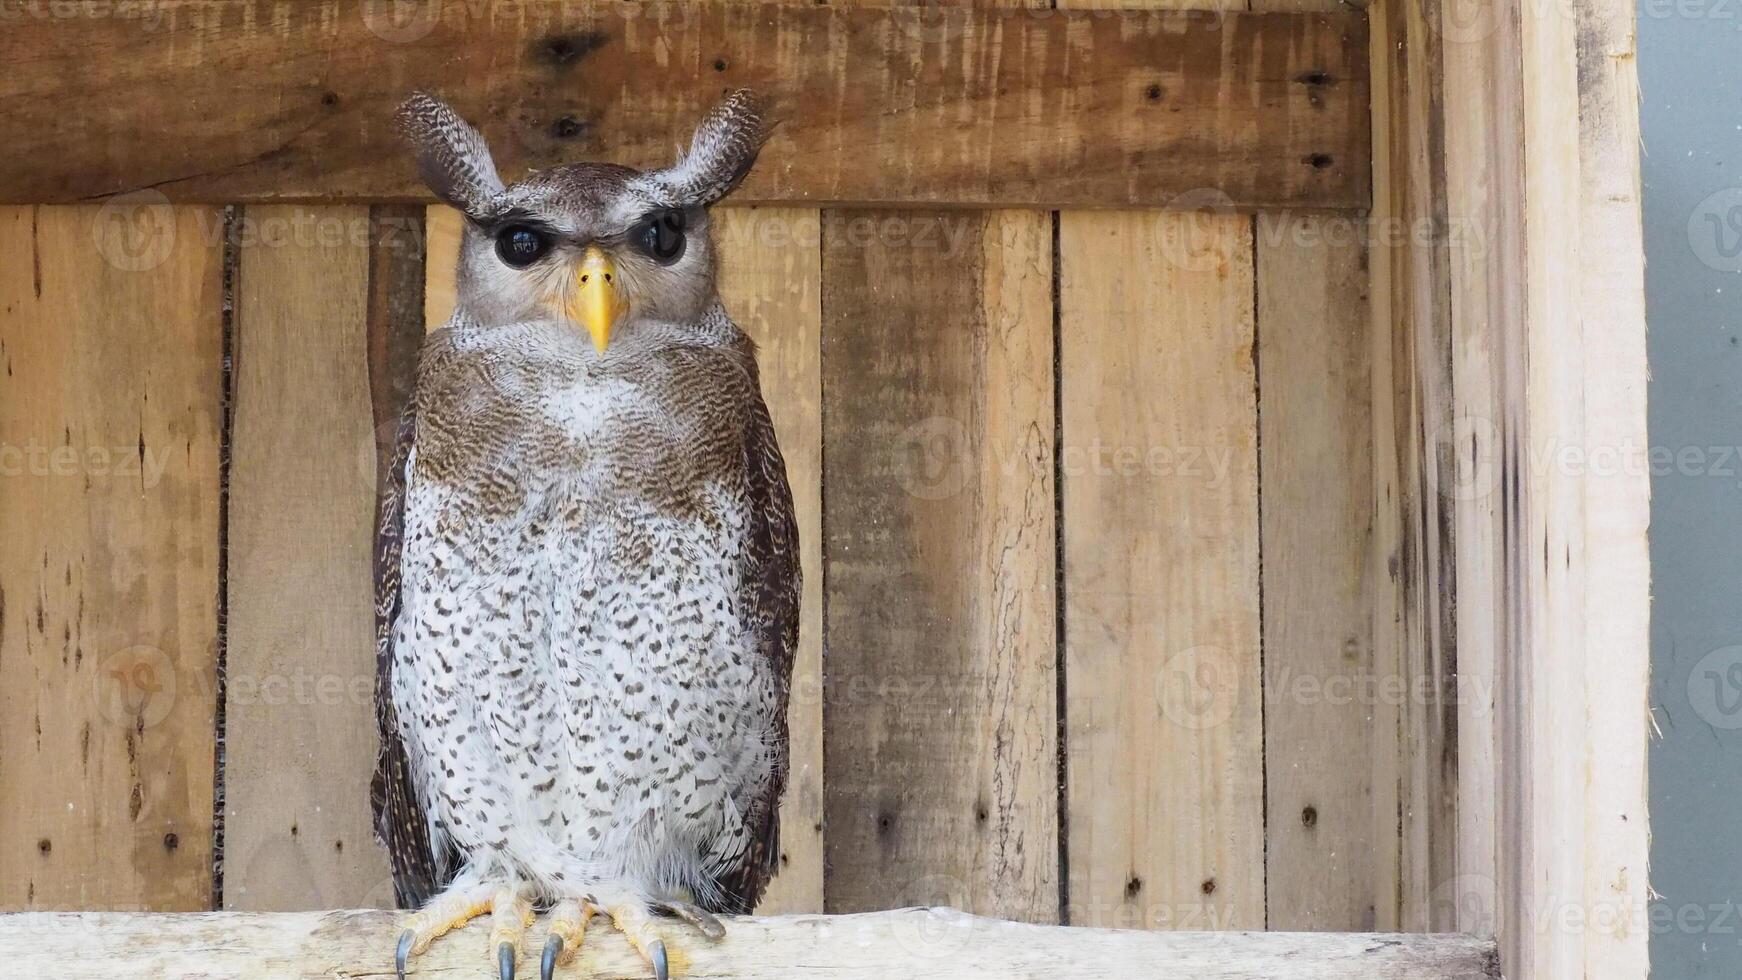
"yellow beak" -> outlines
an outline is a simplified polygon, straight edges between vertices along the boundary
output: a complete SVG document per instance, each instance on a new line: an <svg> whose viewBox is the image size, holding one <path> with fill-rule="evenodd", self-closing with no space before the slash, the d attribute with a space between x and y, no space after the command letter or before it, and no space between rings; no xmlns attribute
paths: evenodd
<svg viewBox="0 0 1742 980"><path fill-rule="evenodd" d="M567 303L566 314L571 321L583 326L591 335L596 351L602 354L607 348L612 328L621 311L613 263L597 245L587 248L577 268L575 288Z"/></svg>

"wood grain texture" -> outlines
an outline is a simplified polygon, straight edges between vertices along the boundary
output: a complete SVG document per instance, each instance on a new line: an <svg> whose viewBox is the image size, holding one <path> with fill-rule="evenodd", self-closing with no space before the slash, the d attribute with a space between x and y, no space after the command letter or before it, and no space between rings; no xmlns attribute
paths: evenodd
<svg viewBox="0 0 1742 980"><path fill-rule="evenodd" d="M1052 380L1050 236L1043 216L1005 211L983 215L847 211L825 213L823 328L827 679L826 719L828 908L849 911L940 901L1025 920L1050 921L1058 917Z"/></svg>
<svg viewBox="0 0 1742 980"><path fill-rule="evenodd" d="M1458 472L1450 299L1441 53L1445 36L1417 0L1390 0L1372 7L1375 85L1384 95L1375 102L1375 225L1398 230L1370 252L1372 271L1376 560L1383 561L1391 581L1375 593L1375 661L1409 685L1411 693L1396 710L1401 746L1397 779L1400 840L1397 861L1399 929L1449 931L1485 884L1459 878L1459 755L1456 504Z"/></svg>
<svg viewBox="0 0 1742 980"><path fill-rule="evenodd" d="M824 902L823 632L822 501L821 268L819 213L814 209L725 209L713 212L715 242L720 256L719 291L729 313L757 344L763 393L772 414L794 499L804 583L801 600L800 645L795 659L788 719L791 755L788 786L781 804L781 850L779 871L758 909L766 914L821 912Z"/></svg>
<svg viewBox="0 0 1742 980"><path fill-rule="evenodd" d="M673 974L693 978L812 977L846 980L923 977L945 980L992 977L1031 980L1084 977L1183 978L1198 980L1500 980L1493 943L1468 937L1341 934L1166 934L1037 926L971 916L947 909L905 909L847 916L728 917L722 942L670 942ZM274 915L239 913L167 916L38 913L0 917L0 955L24 974L84 980L123 980L210 975L245 980L269 980L289 976L329 980L391 974L392 948L401 920L387 911L341 911ZM613 980L643 980L648 968L614 929L590 929L575 965L558 974ZM485 976L480 927L437 942L416 961L416 975L435 979ZM522 943L521 961L536 960L545 933L536 927Z"/></svg>
<svg viewBox="0 0 1742 980"><path fill-rule="evenodd" d="M1442 57L1446 143L1453 409L1452 430L1436 442L1454 457L1456 481L1448 493L1454 507L1458 651L1458 848L1455 884L1439 889L1456 918L1443 923L1469 932L1492 936L1502 931L1503 896L1521 896L1531 845L1519 824L1518 760L1522 758L1522 697L1530 687L1522 631L1521 576L1527 560L1516 545L1519 473L1511 467L1507 447L1524 437L1515 408L1525 402L1525 294L1524 163L1522 66L1517 24L1481 7L1441 10L1442 30L1477 28L1463 43L1443 46ZM1512 962L1522 964L1515 944Z"/></svg>
<svg viewBox="0 0 1742 980"><path fill-rule="evenodd" d="M1367 930L1395 927L1397 825L1395 787L1397 745L1395 711L1410 692L1373 650L1373 594L1388 578L1372 560L1373 474L1366 226L1300 214L1258 218L1258 311L1263 583L1268 925L1274 929Z"/></svg>
<svg viewBox="0 0 1742 980"><path fill-rule="evenodd" d="M377 455L369 357L370 214L366 207L259 206L243 209L234 334L235 387L229 518L225 905L229 909L287 911L369 902L392 904L386 860L372 838L368 785L372 766L374 654L372 551Z"/></svg>
<svg viewBox="0 0 1742 980"><path fill-rule="evenodd" d="M1375 560L1372 358L1368 252L1378 226L1363 217L1293 213L1258 215L1255 248L1259 379L1261 532L1265 719L1267 924L1272 929L1372 930L1397 928L1397 713L1408 692L1394 664L1395 650L1376 650L1372 616L1380 592L1393 586L1383 563ZM1343 0L1251 0L1253 10L1336 10Z"/></svg>
<svg viewBox="0 0 1742 980"><path fill-rule="evenodd" d="M1503 929L1514 975L1527 980L1572 976L1633 980L1649 973L1648 819L1645 770L1649 728L1649 484L1638 105L1633 4L1624 0L1578 0L1564 8L1524 11L1518 25L1524 111L1525 399L1512 407L1525 435L1510 468L1520 475L1524 501L1515 539L1524 558L1519 591L1527 669L1514 778L1521 779L1514 831L1530 840L1520 894L1503 896ZM1544 927L1539 909L1576 910L1601 928Z"/></svg>
<svg viewBox="0 0 1742 980"><path fill-rule="evenodd" d="M395 106L414 88L444 94L489 131L497 161L508 174L601 155L637 166L667 165L722 88L749 85L775 97L782 122L739 203L1162 206L1184 191L1214 191L1241 208L1288 206L1360 208L1369 202L1365 19L1359 12L1223 16L1145 11L1031 15L927 5L881 8L850 5L538 0L502 5L176 0L118 9L103 0L72 0L69 16L11 16L0 34L0 101L7 105L14 137L0 146L0 202L62 202L150 187L177 200L209 202L427 200L392 123ZM660 72L658 92L643 84L652 65Z"/></svg>
<svg viewBox="0 0 1742 980"><path fill-rule="evenodd" d="M1257 438L1251 221L1230 215L1061 214L1060 321L1070 895L1071 923L1185 929L1255 929L1264 925L1264 832L1259 629Z"/></svg>
<svg viewBox="0 0 1742 980"><path fill-rule="evenodd" d="M445 325L455 307L456 279L464 217L458 210L444 205L432 205L427 208L425 217L426 275L424 294L424 321L426 330L433 331Z"/></svg>
<svg viewBox="0 0 1742 980"><path fill-rule="evenodd" d="M0 372L0 758L0 906L202 910L211 900L222 379L223 214L215 209L170 207L149 200L121 199L102 207L0 208Z"/></svg>

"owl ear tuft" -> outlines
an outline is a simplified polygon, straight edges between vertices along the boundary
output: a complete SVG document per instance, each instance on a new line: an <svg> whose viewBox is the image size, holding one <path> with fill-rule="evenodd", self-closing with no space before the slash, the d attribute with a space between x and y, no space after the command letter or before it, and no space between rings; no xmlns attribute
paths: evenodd
<svg viewBox="0 0 1742 980"><path fill-rule="evenodd" d="M768 101L751 90L740 89L732 92L706 115L695 131L689 151L672 167L649 175L657 185L661 196L675 207L711 206L734 190L750 171L772 128L768 118Z"/></svg>
<svg viewBox="0 0 1742 980"><path fill-rule="evenodd" d="M505 190L483 136L445 103L425 93L417 92L400 105L398 123L415 147L418 167L423 181L441 200L471 215L479 215L488 201Z"/></svg>

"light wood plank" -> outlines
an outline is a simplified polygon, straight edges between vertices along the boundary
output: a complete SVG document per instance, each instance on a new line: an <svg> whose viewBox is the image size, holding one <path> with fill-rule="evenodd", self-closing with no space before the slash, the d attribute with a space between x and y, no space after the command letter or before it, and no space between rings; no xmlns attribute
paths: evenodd
<svg viewBox="0 0 1742 980"><path fill-rule="evenodd" d="M1366 930L1393 926L1397 885L1384 859L1398 847L1394 789L1375 786L1376 770L1394 770L1397 749L1394 713L1411 692L1373 650L1371 596L1386 575L1372 564L1373 479L1365 227L1333 218L1283 214L1258 218L1258 316L1262 526L1268 925L1277 929Z"/></svg>
<svg viewBox="0 0 1742 980"><path fill-rule="evenodd" d="M788 721L791 753L788 787L781 806L781 867L758 909L766 914L821 912L824 901L823 634L821 364L821 285L820 218L816 209L725 209L713 212L715 242L720 256L719 291L729 313L757 344L763 393L772 414L792 490L799 530L801 567L804 575L799 650L795 660Z"/></svg>
<svg viewBox="0 0 1742 980"><path fill-rule="evenodd" d="M1445 133L1439 117L1442 37L1439 26L1426 22L1423 6L1412 1L1380 4L1373 9L1375 76L1386 95L1375 103L1375 222L1389 231L1384 246L1373 248L1374 440L1376 467L1376 561L1382 561L1392 582L1375 594L1375 651L1414 692L1396 711L1401 743L1397 784L1401 839L1398 851L1399 927L1408 930L1450 930L1486 883L1459 877L1459 712L1457 698L1459 651L1455 509L1459 464L1450 442L1456 437L1446 204Z"/></svg>
<svg viewBox="0 0 1742 980"><path fill-rule="evenodd" d="M1577 0L1566 8L1525 10L1519 23L1523 90L1526 365L1525 399L1511 406L1527 437L1515 471L1524 475L1522 621L1531 681L1523 695L1522 755L1514 761L1526 787L1517 818L1530 842L1521 895L1507 896L1515 974L1525 980L1569 976L1633 980L1648 975L1647 693L1649 689L1649 471L1645 464L1647 372L1640 205L1638 102L1632 3L1621 0ZM1587 928L1544 928L1535 911L1571 908L1589 917ZM1567 462L1566 446L1583 451L1584 465ZM1606 455L1627 465L1599 463Z"/></svg>
<svg viewBox="0 0 1742 980"><path fill-rule="evenodd" d="M823 335L828 671L826 727L828 908L841 912L938 901L1035 922L1058 916L1051 295L1051 244L1043 214L842 211L824 215Z"/></svg>
<svg viewBox="0 0 1742 980"><path fill-rule="evenodd" d="M1070 894L1072 924L1197 929L1261 928L1264 923L1264 831L1259 637L1257 464L1251 221L1210 214L1187 219L1161 214L1068 213L1060 216L1060 320Z"/></svg>
<svg viewBox="0 0 1742 980"><path fill-rule="evenodd" d="M878 980L889 978L1051 980L1062 977L1197 978L1201 980L1500 980L1492 942L1457 936L1394 936L1282 933L1237 936L1077 929L1019 924L939 909L905 909L862 915L726 919L726 937L718 943L671 944L674 974L705 980L778 977ZM213 974L242 980L275 980L288 976L342 980L385 973L401 919L377 910L272 915L232 913L183 916L41 914L0 917L0 955L27 975L126 980ZM574 974L608 980L638 980L648 975L646 965L614 929L589 930ZM416 961L419 976L484 976L476 935L441 939ZM533 929L522 944L521 961L537 957L543 934Z"/></svg>
<svg viewBox="0 0 1742 980"><path fill-rule="evenodd" d="M778 99L782 123L740 203L1161 206L1188 189L1218 190L1240 206L1362 207L1368 199L1364 18L1357 13L1201 16L1172 12L1010 18L986 10L713 0L624 4L609 0L528 0L510 7L456 4L358 6L350 0L159 0L131 16L114 13L108 0L71 0L68 16L12 18L0 38L0 93L15 137L0 144L0 202L67 201L141 187L205 202L427 200L392 121L396 105L414 88L449 94L490 136L506 173L602 156L639 166L666 165L724 86L755 87ZM1298 79L1317 71L1344 80L1317 93ZM650 64L660 71L657 93L645 85Z"/></svg>
<svg viewBox="0 0 1742 980"><path fill-rule="evenodd" d="M222 388L223 215L212 208L176 208L144 196L90 207L0 208L0 372L0 731L0 907L203 909L211 902Z"/></svg>
<svg viewBox="0 0 1742 980"><path fill-rule="evenodd" d="M385 857L372 840L368 787L373 758L374 629L371 561L377 453L370 386L367 327L370 263L367 207L250 206L243 211L235 322L235 415L231 449L225 907L232 909L288 911L371 901L392 904Z"/></svg>
<svg viewBox="0 0 1742 980"><path fill-rule="evenodd" d="M464 219L460 212L445 205L432 205L427 208L425 217L426 269L424 314L426 329L432 331L445 325L455 308L456 279Z"/></svg>
<svg viewBox="0 0 1742 980"><path fill-rule="evenodd" d="M1395 587L1374 549L1374 470L1368 253L1374 227L1362 217L1284 213L1257 217L1261 537L1265 682L1266 860L1267 923L1273 929L1384 929L1397 927L1397 713L1408 694L1395 663L1395 650L1374 649L1373 609L1396 601L1377 594ZM1336 10L1345 0L1251 0L1254 10Z"/></svg>

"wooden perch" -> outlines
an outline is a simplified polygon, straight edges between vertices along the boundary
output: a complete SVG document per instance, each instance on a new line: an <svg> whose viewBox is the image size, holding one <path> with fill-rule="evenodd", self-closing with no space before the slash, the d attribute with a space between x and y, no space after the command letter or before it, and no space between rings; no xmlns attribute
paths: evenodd
<svg viewBox="0 0 1742 980"><path fill-rule="evenodd" d="M827 977L831 980L883 980L890 977L963 978L1155 977L1203 980L1500 980L1498 955L1493 942L1457 935L1276 933L1169 933L1027 925L974 916L947 909L906 909L854 915L809 915L729 920L727 938L712 944L674 925L668 932L673 976L701 978L776 978ZM174 978L350 978L391 976L393 948L401 917L396 912L353 912L147 914L119 913L23 913L0 916L0 961L8 975L115 980ZM650 975L619 934L604 927L589 930L581 955L557 975L592 980L645 980ZM482 928L469 928L439 941L414 963L413 976L494 978ZM523 944L521 975L535 975L542 927L532 929Z"/></svg>

